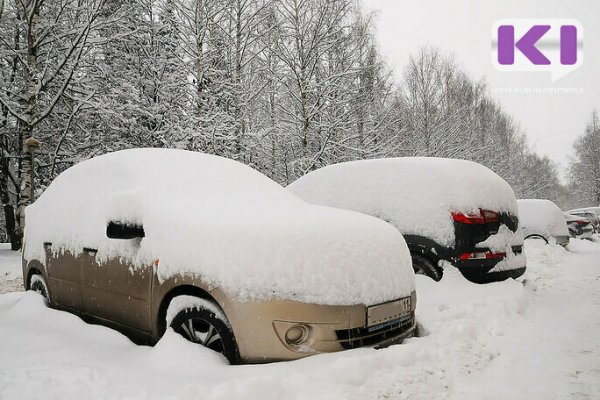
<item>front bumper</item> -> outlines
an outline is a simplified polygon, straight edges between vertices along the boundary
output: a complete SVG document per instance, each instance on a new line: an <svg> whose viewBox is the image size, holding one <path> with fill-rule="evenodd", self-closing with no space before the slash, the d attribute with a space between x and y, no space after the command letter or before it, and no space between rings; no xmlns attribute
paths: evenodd
<svg viewBox="0 0 600 400"><path fill-rule="evenodd" d="M401 343L403 340L416 334L416 321L414 312L401 319L387 324L381 324L377 326L349 329L351 330L340 330L336 331L337 336L340 344L344 349L350 349L364 347L384 348L391 345Z"/></svg>
<svg viewBox="0 0 600 400"><path fill-rule="evenodd" d="M237 303L229 311L225 310L232 326L242 361L248 363L259 363L297 359L319 353L332 352L361 347L384 347L401 342L406 338L414 335L416 331L416 320L414 314L416 302L412 300L409 314L398 318L390 311L390 316L396 318L369 326L367 319L367 309L364 305L342 306L332 306L302 303L288 300L273 300L264 302L253 302ZM286 331L297 325L304 326L310 333L308 339L299 345L291 345L286 340ZM412 299L417 299L413 294Z"/></svg>

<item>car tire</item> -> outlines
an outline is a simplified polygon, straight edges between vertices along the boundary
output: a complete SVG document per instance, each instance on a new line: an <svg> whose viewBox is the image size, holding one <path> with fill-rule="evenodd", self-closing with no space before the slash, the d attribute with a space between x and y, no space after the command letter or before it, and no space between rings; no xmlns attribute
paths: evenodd
<svg viewBox="0 0 600 400"><path fill-rule="evenodd" d="M30 290L36 292L44 297L44 302L45 300L46 305L50 305L50 302L48 288L45 280L41 274L35 273L37 274L32 275L30 279L29 286Z"/></svg>
<svg viewBox="0 0 600 400"><path fill-rule="evenodd" d="M437 282L441 280L443 276L443 270L435 265L428 259L423 256L415 253L412 257L413 268L416 274L426 275L432 279Z"/></svg>
<svg viewBox="0 0 600 400"><path fill-rule="evenodd" d="M176 332L188 340L223 354L231 364L239 364L240 360L239 353L233 332L227 321L213 311L201 306L193 306L195 307L186 308L178 312L170 323L170 327Z"/></svg>

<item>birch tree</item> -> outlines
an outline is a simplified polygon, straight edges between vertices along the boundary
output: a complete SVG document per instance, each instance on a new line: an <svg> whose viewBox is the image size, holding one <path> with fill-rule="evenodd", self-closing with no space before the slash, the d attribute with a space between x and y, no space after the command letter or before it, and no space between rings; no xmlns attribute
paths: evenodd
<svg viewBox="0 0 600 400"><path fill-rule="evenodd" d="M59 3L40 0L25 0L11 3L14 15L14 23L18 33L17 41L12 47L4 41L3 52L12 53L16 59L17 69L13 82L0 96L0 103L16 123L20 149L20 166L19 170L20 182L18 209L20 227L24 227L24 208L34 199L32 175L33 169L31 153L39 144L44 135L41 131L43 124L53 112L57 105L71 88L71 84L79 63L88 47L88 42L103 4L103 0L67 1Z"/></svg>

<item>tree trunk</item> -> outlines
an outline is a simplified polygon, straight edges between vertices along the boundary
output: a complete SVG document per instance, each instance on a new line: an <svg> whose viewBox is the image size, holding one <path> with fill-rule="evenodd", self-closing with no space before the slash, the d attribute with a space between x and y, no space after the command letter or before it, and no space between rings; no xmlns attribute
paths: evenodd
<svg viewBox="0 0 600 400"><path fill-rule="evenodd" d="M26 144L28 140L32 137L32 130L30 125L22 125L21 134L22 139L21 146L21 180L20 193L18 205L19 223L22 231L25 226L25 208L33 202L33 179L32 170L33 166L31 162L31 158L30 153Z"/></svg>
<svg viewBox="0 0 600 400"><path fill-rule="evenodd" d="M6 179L4 173L0 182L0 195L4 214L5 218L5 226L7 234L11 244L11 249L15 251L21 249L21 236L18 231L16 224L15 214L13 205L10 202L10 197L8 194L8 183Z"/></svg>
<svg viewBox="0 0 600 400"><path fill-rule="evenodd" d="M195 26L196 34L196 57L195 64L197 83L197 99L196 110L198 118L201 120L203 114L204 88L204 64L203 56L204 48L203 50L205 29L204 14L204 0L196 0Z"/></svg>
<svg viewBox="0 0 600 400"><path fill-rule="evenodd" d="M32 175L33 167L27 142L32 137L33 129L32 123L37 92L38 68L38 61L36 39L34 36L39 17L39 3L35 0L32 5L32 15L26 29L27 35L27 66L28 68L26 90L24 102L25 110L24 114L25 118L25 122L20 125L21 166L20 173L21 171L20 194L18 204L18 210L21 234L25 226L25 209L33 200L33 179Z"/></svg>
<svg viewBox="0 0 600 400"><path fill-rule="evenodd" d="M244 133L244 125L242 109L242 95L243 91L241 86L242 64L242 6L240 0L237 0L236 6L235 37L235 100L235 144L234 153L236 158L240 158L240 154L242 151L242 137Z"/></svg>
<svg viewBox="0 0 600 400"><path fill-rule="evenodd" d="M5 219L5 226L8 237L11 243L11 250L19 250L21 247L21 237L17 226L16 225L15 210L10 198L10 180L9 182L10 166L9 159L4 155L8 154L5 144L8 142L3 140L2 150L3 154L0 154L0 203L1 201Z"/></svg>
<svg viewBox="0 0 600 400"><path fill-rule="evenodd" d="M6 136L1 138L2 142L0 158L0 199L5 217L5 228L9 239L11 243L11 249L16 251L21 248L21 242L20 228L17 224L17 220L15 210L16 198L14 202L11 199L10 187L11 183L9 179L10 173L10 160L6 156L10 154L14 150L9 148L10 144L9 123L9 111L7 107L2 106L2 113L1 124ZM15 79L18 67L18 57L14 56L12 61L10 77L7 84L12 85ZM13 38L15 51L20 52L20 30L17 25L14 30L14 34ZM4 1L0 0L0 18L1 20L4 5Z"/></svg>

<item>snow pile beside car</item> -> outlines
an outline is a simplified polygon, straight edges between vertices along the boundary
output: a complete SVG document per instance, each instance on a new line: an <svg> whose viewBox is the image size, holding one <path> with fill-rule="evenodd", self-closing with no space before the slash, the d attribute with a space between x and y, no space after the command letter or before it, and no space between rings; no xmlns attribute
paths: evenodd
<svg viewBox="0 0 600 400"><path fill-rule="evenodd" d="M209 284L217 286L241 299L283 298L322 304L376 304L408 295L415 287L408 249L403 238L394 228L375 218L351 212L310 205L297 198L263 175L240 163L219 157L186 151L158 149L138 149L117 152L84 161L61 174L26 212L24 259L45 261L44 242L51 242L53 251L67 250L77 255L85 248L97 249L97 259L104 260L127 253L137 267L147 267L158 261L158 277L164 279L185 271L192 271ZM145 236L141 241L107 239L106 230L109 220L143 225Z"/></svg>
<svg viewBox="0 0 600 400"><path fill-rule="evenodd" d="M543 199L520 199L517 201L518 205L520 225L526 238L532 235L537 235L542 236L547 240L553 237L568 237L569 234L566 222L561 209L556 204L549 200Z"/></svg>
<svg viewBox="0 0 600 400"><path fill-rule="evenodd" d="M429 237L444 245L452 245L454 240L454 226L450 211L467 212L476 211L480 208L517 215L517 207L514 192L508 183L489 169L477 163L463 160L436 158L417 158L408 157L385 159L355 161L325 167L302 177L290 185L288 189L303 199L316 204L324 204L357 211L376 216L393 224L404 234L411 234Z"/></svg>

